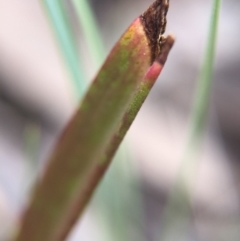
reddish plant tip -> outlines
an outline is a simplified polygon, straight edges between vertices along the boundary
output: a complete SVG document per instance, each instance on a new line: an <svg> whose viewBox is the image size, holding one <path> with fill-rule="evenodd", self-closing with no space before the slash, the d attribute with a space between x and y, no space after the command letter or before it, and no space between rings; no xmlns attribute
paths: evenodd
<svg viewBox="0 0 240 241"><path fill-rule="evenodd" d="M175 39L173 35L168 35L164 40L163 44L161 46L161 50L158 56L156 56L155 61L156 61L162 65L162 67L165 63L167 59L169 53L175 41Z"/></svg>
<svg viewBox="0 0 240 241"><path fill-rule="evenodd" d="M161 41L162 39L162 35L164 34L166 27L167 20L166 17L168 11L169 5L169 0L156 0L140 17L146 33L147 37L149 41L149 45L151 50L151 63L154 63L153 62L159 54L160 53L163 42Z"/></svg>
<svg viewBox="0 0 240 241"><path fill-rule="evenodd" d="M169 53L173 45L175 40L173 36L172 35L168 35L164 40L164 42L161 47L161 51L159 55L160 56L157 56L153 63L147 72L144 78L144 81L151 85L152 87L162 70L167 59Z"/></svg>

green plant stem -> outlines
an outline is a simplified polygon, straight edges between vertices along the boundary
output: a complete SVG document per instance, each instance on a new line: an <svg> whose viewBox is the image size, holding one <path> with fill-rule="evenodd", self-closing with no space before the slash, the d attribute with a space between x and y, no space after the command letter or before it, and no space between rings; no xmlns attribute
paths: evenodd
<svg viewBox="0 0 240 241"><path fill-rule="evenodd" d="M15 241L60 241L64 240L79 216L83 211L97 185L105 172L117 148L127 131L143 101L146 97L149 90L157 78L161 70L173 43L173 39L170 35L165 44L159 59L160 63L156 60L151 67L151 51L149 47L147 36L140 18L137 18L134 22L123 35L110 54L86 95L81 106L67 126L58 143L51 157L43 178L37 186L31 203L23 218L22 227ZM135 98L137 91L139 91L139 97Z"/></svg>
<svg viewBox="0 0 240 241"><path fill-rule="evenodd" d="M84 37L86 38L86 42L92 59L93 60L96 67L99 68L103 61L105 56L105 53L100 33L98 29L97 24L95 19L88 1L86 0L72 0L74 6L76 11L79 23L81 26L83 30Z"/></svg>
<svg viewBox="0 0 240 241"><path fill-rule="evenodd" d="M162 29L165 25L165 18L168 7L167 2L156 0L148 10L134 21L122 36L109 55L84 98L81 105L64 130L50 158L43 177L37 185L30 204L23 217L22 226L15 240L20 241L64 241L72 227L90 199L96 187L100 181L121 141L129 128L148 93L161 71L174 41L173 36L168 36L166 40L161 46L161 52L158 51L158 37L153 30Z"/></svg>
<svg viewBox="0 0 240 241"><path fill-rule="evenodd" d="M126 204L123 199L130 195L128 193L129 181L126 177L127 174L132 181L133 175L127 170L122 168L122 163L125 159L130 162L126 142L124 142L118 150L112 162L113 162L110 169L101 183L97 193L94 197L95 203L100 204L102 212L100 216L102 222L102 215L109 218L105 219L108 226L109 233L109 240L115 239L115 241L120 240L126 240L129 233L130 225L127 224L131 222L127 217ZM99 68L103 61L103 58L105 54L104 48L101 37L94 14L91 8L89 1L85 0L71 0L76 11L79 24L83 31L83 37L85 38L89 53L93 63L93 67ZM131 213L139 214L141 211L136 204L137 200L130 199L134 204L131 210ZM114 219L114 225L112 224Z"/></svg>
<svg viewBox="0 0 240 241"><path fill-rule="evenodd" d="M29 161L36 171L37 159L39 154L39 150L41 135L41 129L38 123L28 123L24 132L23 143L24 141L25 147L25 152Z"/></svg>
<svg viewBox="0 0 240 241"><path fill-rule="evenodd" d="M75 88L76 96L81 97L84 93L86 89L86 80L83 69L81 67L82 65L78 56L78 49L74 39L73 33L71 27L67 18L67 15L62 2L59 0L42 0L43 3L50 19L61 50L64 60L67 65L73 85Z"/></svg>
<svg viewBox="0 0 240 241"><path fill-rule="evenodd" d="M195 103L193 108L194 112L193 112L191 128L190 135L190 143L195 142L200 139L204 130L205 126L210 99L212 83L213 83L214 60L217 38L217 34L219 18L220 12L221 0L214 0L213 3L212 14L209 32L207 48L206 49L205 58L203 62L203 65L198 84Z"/></svg>

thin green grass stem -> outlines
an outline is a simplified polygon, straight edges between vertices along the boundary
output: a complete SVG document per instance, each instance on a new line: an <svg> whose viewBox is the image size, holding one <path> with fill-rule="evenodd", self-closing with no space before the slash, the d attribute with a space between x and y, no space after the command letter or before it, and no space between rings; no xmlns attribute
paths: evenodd
<svg viewBox="0 0 240 241"><path fill-rule="evenodd" d="M221 4L221 0L214 0L213 3L212 14L208 38L207 46L202 68L200 75L195 96L195 101L193 107L193 111L190 124L190 131L185 153L179 172L169 198L169 201L163 216L163 222L160 234L160 241L177 240L187 240L187 230L191 224L190 222L191 210L191 205L190 200L191 192L194 188L194 180L196 176L199 162L198 159L206 123L213 79L214 61L217 38L217 34L220 11ZM183 239L180 238L181 235Z"/></svg>
<svg viewBox="0 0 240 241"><path fill-rule="evenodd" d="M194 142L200 139L204 130L207 117L208 108L210 100L211 88L213 80L214 62L215 53L217 38L217 32L220 12L221 0L214 0L211 21L210 25L210 29L206 51L203 63L202 71L201 71L196 94L196 98L193 109L192 122L191 121L190 143Z"/></svg>
<svg viewBox="0 0 240 241"><path fill-rule="evenodd" d="M26 173L23 186L24 186L24 193L28 192L29 193L32 187L33 182L36 178L38 169L38 162L40 149L41 139L41 127L39 123L33 122L29 122L31 123L27 123L26 127L23 133L23 138L24 148L23 150L26 157Z"/></svg>
<svg viewBox="0 0 240 241"><path fill-rule="evenodd" d="M44 5L46 9L50 19L60 47L62 53L64 58L64 60L67 65L71 78L74 87L76 91L76 96L81 97L85 91L86 87L86 83L83 69L78 54L78 49L76 43L74 39L73 32L71 31L71 27L68 20L67 15L62 2L58 0L43 0Z"/></svg>
<svg viewBox="0 0 240 241"><path fill-rule="evenodd" d="M91 57L97 69L98 68L99 68L103 61L105 56L105 53L100 33L95 18L88 1L86 0L72 0L74 6L76 11L78 20L80 25L82 28L84 36L86 40Z"/></svg>

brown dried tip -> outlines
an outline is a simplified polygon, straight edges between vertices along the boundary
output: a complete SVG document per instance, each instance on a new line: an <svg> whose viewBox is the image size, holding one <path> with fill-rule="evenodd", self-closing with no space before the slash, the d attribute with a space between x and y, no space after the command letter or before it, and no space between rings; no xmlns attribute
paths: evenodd
<svg viewBox="0 0 240 241"><path fill-rule="evenodd" d="M173 35L168 35L165 39L162 45L161 46L161 50L158 56L157 55L155 61L159 62L162 65L164 65L167 59L169 52L171 49L174 43L175 39Z"/></svg>
<svg viewBox="0 0 240 241"><path fill-rule="evenodd" d="M151 58L151 62L153 62L160 53L162 45L164 44L165 40L162 36L164 34L166 26L167 21L166 16L168 11L169 5L169 0L156 0L140 17L145 31L148 38L152 54Z"/></svg>

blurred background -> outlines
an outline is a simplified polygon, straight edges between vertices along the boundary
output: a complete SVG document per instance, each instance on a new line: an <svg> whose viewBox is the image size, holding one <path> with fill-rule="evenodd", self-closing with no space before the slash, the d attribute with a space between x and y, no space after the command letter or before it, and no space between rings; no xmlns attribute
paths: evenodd
<svg viewBox="0 0 240 241"><path fill-rule="evenodd" d="M87 241L104 240L171 241L175 240L204 241L240 241L240 50L239 12L240 4L238 0L223 1L221 13L213 84L208 121L193 182L191 184L190 209L185 212L181 205L175 207L170 223L165 221L169 204L169 194L176 179L186 146L186 140L189 133L189 123L192 112L193 102L205 49L210 20L212 0L170 0L170 6L168 17L167 33L175 33L176 42L161 76L141 110L127 135L125 142L96 193L84 216L76 226L69 237L69 241L82 240ZM14 233L19 222L22 212L27 205L34 182L41 171L58 135L73 113L78 104L78 99L47 12L43 2L39 0L6 1L0 0L0 241L4 241ZM90 83L107 54L131 22L143 12L153 1L147 0L88 0L104 50L101 61L91 58L88 42L84 37L84 29L79 23L71 0L64 2L77 44L86 85Z"/></svg>

